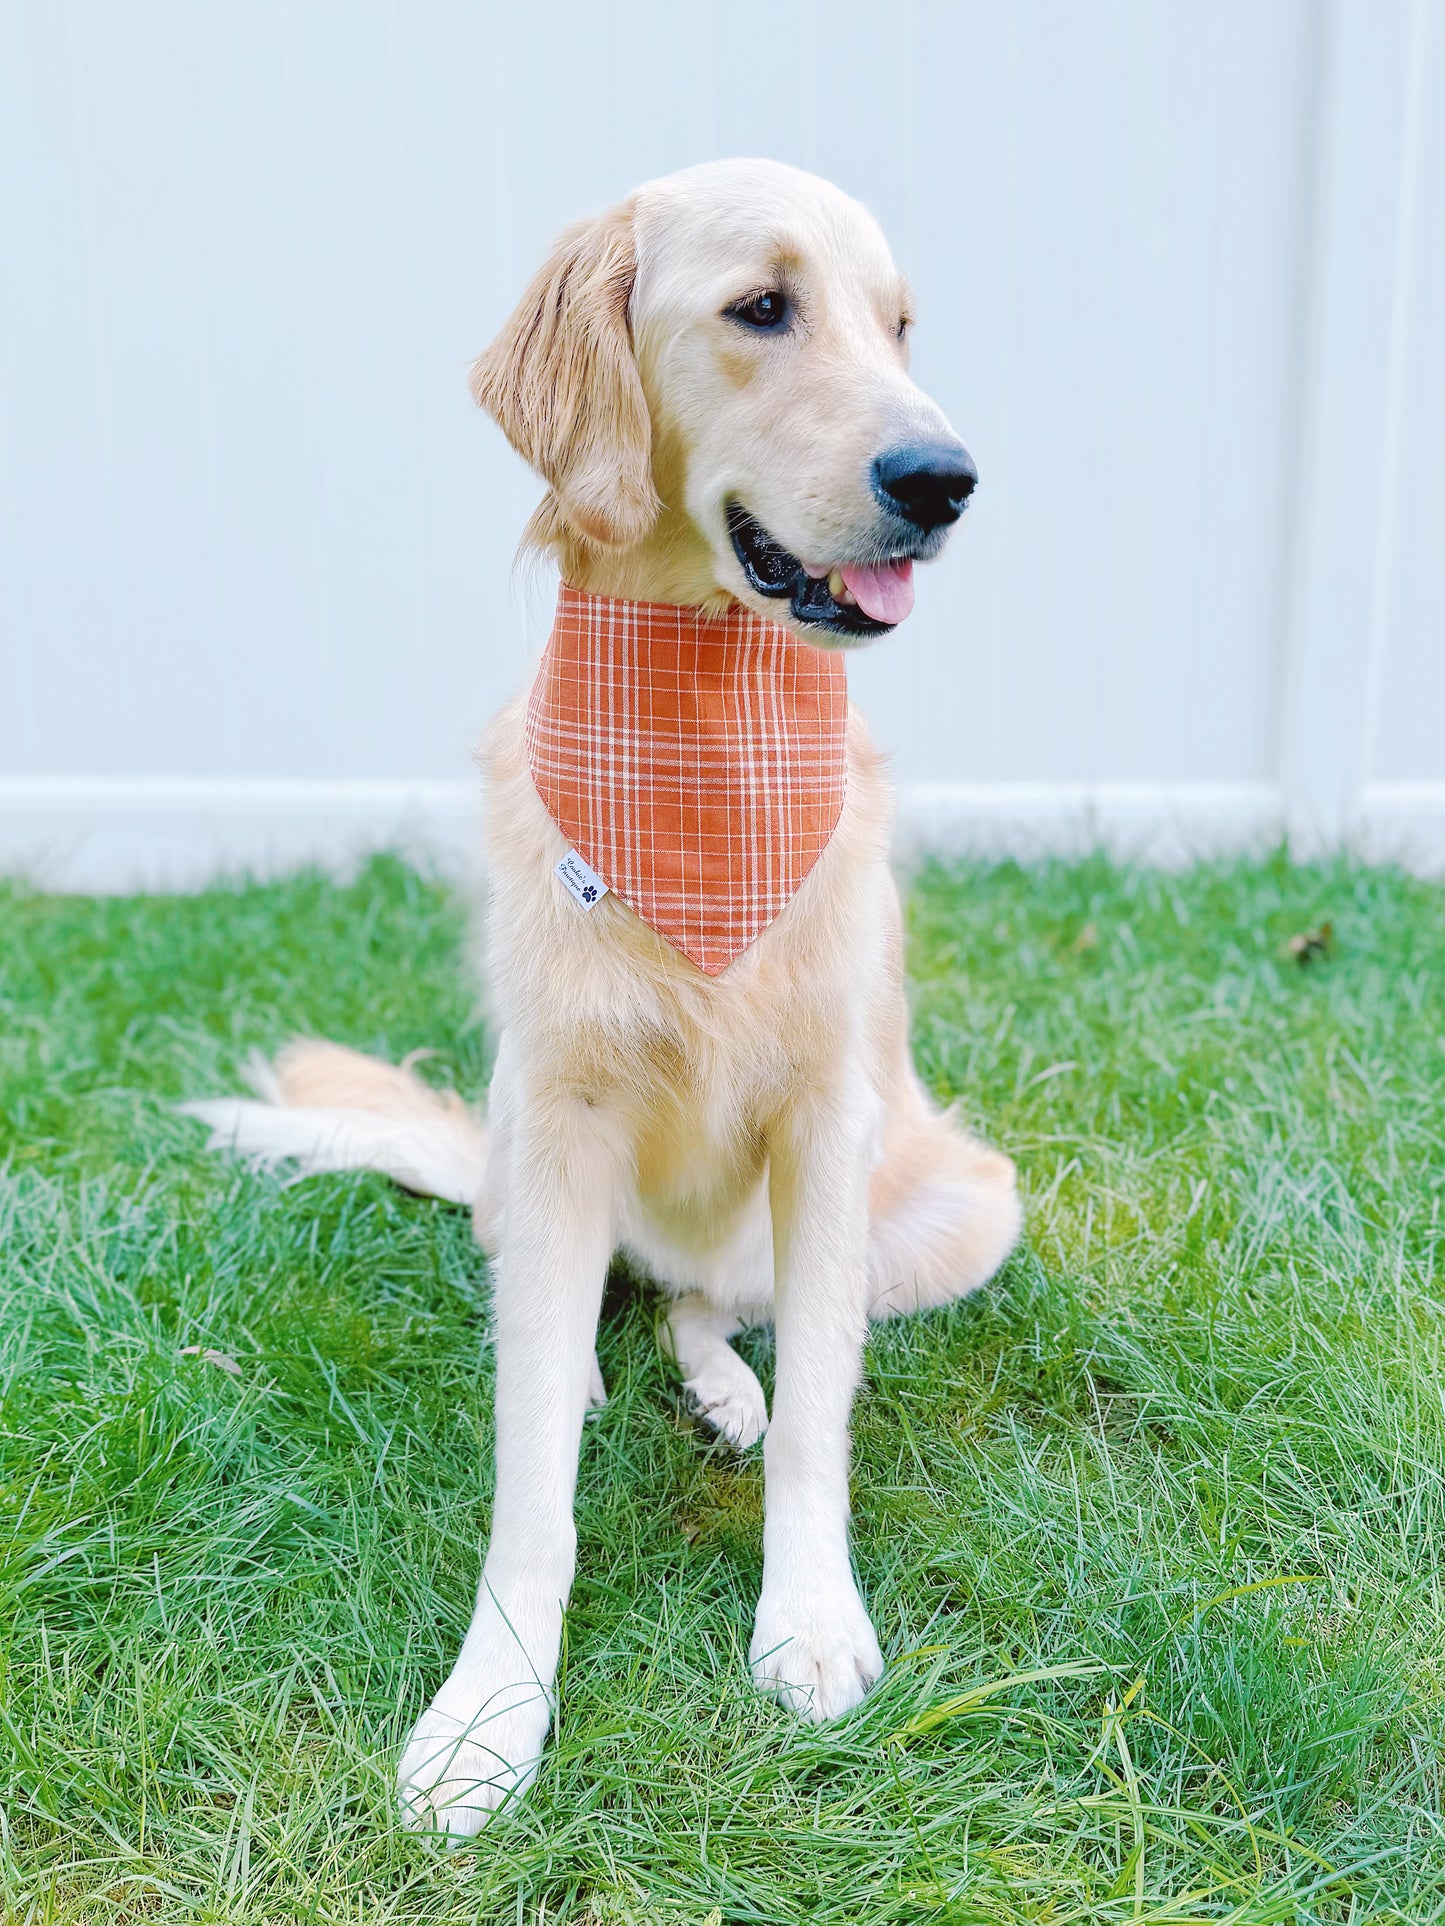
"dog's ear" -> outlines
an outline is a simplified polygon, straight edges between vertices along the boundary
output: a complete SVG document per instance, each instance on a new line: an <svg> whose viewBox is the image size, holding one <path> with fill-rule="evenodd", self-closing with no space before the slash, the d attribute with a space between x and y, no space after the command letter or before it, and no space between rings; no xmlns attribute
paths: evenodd
<svg viewBox="0 0 1445 1926"><path fill-rule="evenodd" d="M472 366L471 387L475 400L492 415L516 450L551 484L562 519L586 540L605 546L625 546L641 538L657 516L658 503L652 481L650 419L630 335L628 308L637 269L631 205L626 204L566 231L498 336Z"/></svg>

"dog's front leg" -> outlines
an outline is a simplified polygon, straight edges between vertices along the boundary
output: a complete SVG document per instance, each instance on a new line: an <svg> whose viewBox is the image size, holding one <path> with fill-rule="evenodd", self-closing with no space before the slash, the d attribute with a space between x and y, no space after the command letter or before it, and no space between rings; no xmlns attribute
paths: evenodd
<svg viewBox="0 0 1445 1926"><path fill-rule="evenodd" d="M770 1133L770 1188L775 1250L776 1377L772 1421L765 1443L764 1575L750 1655L756 1684L811 1721L833 1718L857 1704L883 1669L877 1639L854 1580L849 1553L849 1414L860 1372L866 1323L867 1192L872 1133L868 1095L857 1088L808 1098Z"/></svg>
<svg viewBox="0 0 1445 1926"><path fill-rule="evenodd" d="M576 1537L573 1512L581 1428L594 1370L594 1341L602 1292L614 1238L617 1158L601 1113L578 1101L517 1107L502 1142L504 1187L494 1273L496 1345L496 1482L491 1535L472 1619L455 1666L412 1732L399 1769L400 1800L412 1823L463 1835L477 1832L497 1805L532 1782L551 1720L563 1614L574 1574Z"/></svg>

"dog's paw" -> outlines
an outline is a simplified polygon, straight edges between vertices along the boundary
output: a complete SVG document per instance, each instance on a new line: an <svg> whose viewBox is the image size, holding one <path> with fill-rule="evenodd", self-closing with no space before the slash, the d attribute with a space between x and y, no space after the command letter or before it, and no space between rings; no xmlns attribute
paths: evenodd
<svg viewBox="0 0 1445 1926"><path fill-rule="evenodd" d="M521 1796L534 1780L551 1720L550 1698L535 1682L529 1687L507 1687L468 1719L441 1709L436 1701L417 1721L405 1747L398 1771L398 1793L403 1819L412 1829L464 1836L476 1834L504 1801Z"/></svg>
<svg viewBox="0 0 1445 1926"><path fill-rule="evenodd" d="M768 1428L767 1405L760 1382L745 1361L727 1346L720 1346L696 1376L684 1382L683 1389L689 1410L737 1451L745 1451L757 1442Z"/></svg>
<svg viewBox="0 0 1445 1926"><path fill-rule="evenodd" d="M805 1720L820 1723L840 1716L858 1705L884 1669L875 1631L850 1576L845 1582L806 1592L795 1588L785 1596L771 1596L765 1580L749 1656L755 1685Z"/></svg>

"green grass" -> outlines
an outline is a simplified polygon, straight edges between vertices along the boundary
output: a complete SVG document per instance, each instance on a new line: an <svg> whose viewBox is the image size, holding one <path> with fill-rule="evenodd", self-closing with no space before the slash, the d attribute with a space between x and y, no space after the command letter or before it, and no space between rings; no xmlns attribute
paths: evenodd
<svg viewBox="0 0 1445 1926"><path fill-rule="evenodd" d="M1272 861L1165 876L1090 863L930 870L911 899L917 1054L930 1084L1018 1157L1028 1198L1028 1243L993 1286L956 1310L875 1332L856 1415L856 1559L892 1668L859 1715L809 1731L751 1694L744 1661L760 1567L761 1465L711 1452L680 1414L645 1285L615 1278L599 1342L612 1402L587 1428L559 1731L531 1800L453 1853L397 1827L390 1778L401 1735L447 1668L467 1617L487 1518L492 1433L486 1271L462 1214L360 1176L286 1186L206 1155L171 1100L232 1089L245 1052L305 1029L394 1055L435 1044L429 1073L470 1093L483 1087L489 1040L472 1017L458 910L441 891L385 860L345 888L311 877L178 899L92 901L0 892L0 1913L7 1922L792 1922L1425 1921L1445 1917L1445 1402L1445 892L1385 871ZM1284 946L1328 917L1334 946L1306 968ZM769 1342L744 1341L766 1380Z"/></svg>

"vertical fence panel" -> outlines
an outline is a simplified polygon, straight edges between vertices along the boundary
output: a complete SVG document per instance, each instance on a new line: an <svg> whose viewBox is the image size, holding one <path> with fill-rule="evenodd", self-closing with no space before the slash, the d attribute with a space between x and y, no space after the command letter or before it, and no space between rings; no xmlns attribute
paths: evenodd
<svg viewBox="0 0 1445 1926"><path fill-rule="evenodd" d="M1282 773L1291 825L1306 842L1337 839L1358 813L1365 786L1368 706L1389 530L1403 395L1397 362L1403 264L1410 234L1405 193L1420 42L1418 8L1333 0L1326 13L1315 186L1313 272L1302 348L1305 376L1294 579L1284 682Z"/></svg>
<svg viewBox="0 0 1445 1926"><path fill-rule="evenodd" d="M1395 347L1394 466L1381 561L1383 579L1377 600L1378 654L1369 773L1372 784L1445 784L1445 17L1438 6L1417 0L1415 62L1406 131Z"/></svg>

